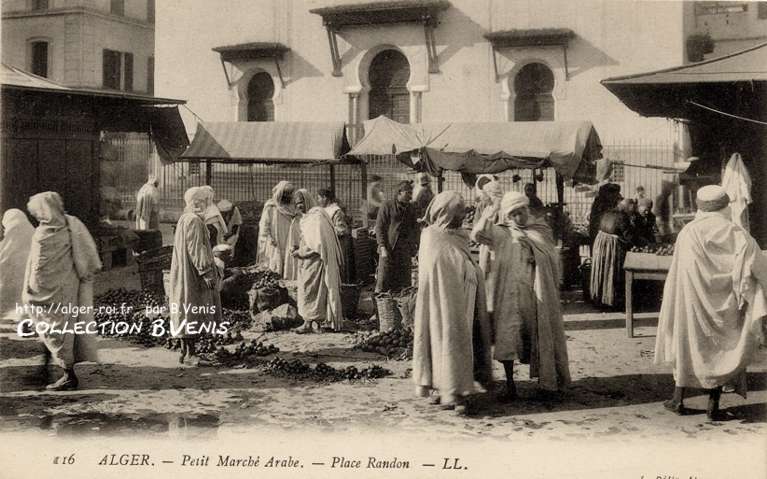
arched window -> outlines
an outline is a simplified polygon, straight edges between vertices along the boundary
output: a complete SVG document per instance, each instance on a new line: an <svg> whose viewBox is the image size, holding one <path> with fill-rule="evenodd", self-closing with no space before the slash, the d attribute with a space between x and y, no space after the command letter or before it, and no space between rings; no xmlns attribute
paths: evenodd
<svg viewBox="0 0 767 479"><path fill-rule="evenodd" d="M274 84L271 76L267 73L263 72L259 72L254 75L248 83L247 94L248 100L247 121L274 121L274 105L273 101L274 89Z"/></svg>
<svg viewBox="0 0 767 479"><path fill-rule="evenodd" d="M397 50L385 50L377 55L371 63L369 70L369 81L371 89L369 93L369 118L375 118L381 115L385 115L391 119L403 123L409 123L410 115L410 101L407 86L410 76L410 68L406 57Z"/></svg>
<svg viewBox="0 0 767 479"><path fill-rule="evenodd" d="M546 65L539 63L530 63L522 68L516 76L514 82L515 97L514 116L514 121L554 121L554 98L552 94L554 86L554 76L552 72Z"/></svg>

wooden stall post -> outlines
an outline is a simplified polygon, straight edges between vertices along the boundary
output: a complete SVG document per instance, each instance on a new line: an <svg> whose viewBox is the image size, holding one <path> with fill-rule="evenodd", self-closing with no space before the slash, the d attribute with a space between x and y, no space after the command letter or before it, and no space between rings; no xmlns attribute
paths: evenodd
<svg viewBox="0 0 767 479"><path fill-rule="evenodd" d="M444 184L444 177L442 171L440 170L439 174L437 177L437 185L438 193L439 193L443 192Z"/></svg>
<svg viewBox="0 0 767 479"><path fill-rule="evenodd" d="M211 160L206 160L206 185L211 186L212 180L212 168L213 164Z"/></svg>
<svg viewBox="0 0 767 479"><path fill-rule="evenodd" d="M559 228L561 237L560 238L563 244L564 244L566 237L566 233L564 230L564 178L557 171L556 176L556 185L558 202L557 223L557 227Z"/></svg>
<svg viewBox="0 0 767 479"><path fill-rule="evenodd" d="M336 178L334 165L332 163L329 165L330 183L331 183L330 188L334 195L335 195L336 191Z"/></svg>

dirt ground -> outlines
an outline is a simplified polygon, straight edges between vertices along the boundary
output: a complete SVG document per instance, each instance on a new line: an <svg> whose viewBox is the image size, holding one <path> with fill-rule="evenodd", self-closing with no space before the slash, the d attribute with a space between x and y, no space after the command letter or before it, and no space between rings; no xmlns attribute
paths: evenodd
<svg viewBox="0 0 767 479"><path fill-rule="evenodd" d="M687 401L695 414L680 418L665 411L660 403L673 391L671 371L652 365L657 313L640 313L635 338L627 339L622 313L598 313L578 300L579 294L568 294L565 306L572 386L559 401L542 401L534 399L535 387L524 365L517 370L521 399L513 404L497 404L490 395L479 396L479 414L463 418L414 397L409 361L388 361L380 355L352 350L351 335L337 333L301 335L290 332L268 333L260 339L279 347L281 358L299 358L309 363L325 362L334 367L380 365L390 369L394 375L372 382L322 384L274 377L257 368L190 367L177 364L177 354L160 347L147 348L118 340L100 339L100 364L79 364L80 390L69 392L43 392L37 376L44 348L37 340L19 338L12 323L0 324L0 432L38 431L57 436L117 436L141 434L206 438L227 432L269 431L356 432L391 431L435 434L442 439L487 437L502 439L537 438L565 441L596 438L626 440L654 438L717 441L724 438L755 439L767 434L767 350L762 349L749 371L749 392L747 400L733 394L724 394L722 404L731 418L723 422L709 422L705 415L706 397L699 393ZM102 291L118 285L138 287L135 267L105 273L97 284ZM499 364L494 374L499 384L504 374Z"/></svg>

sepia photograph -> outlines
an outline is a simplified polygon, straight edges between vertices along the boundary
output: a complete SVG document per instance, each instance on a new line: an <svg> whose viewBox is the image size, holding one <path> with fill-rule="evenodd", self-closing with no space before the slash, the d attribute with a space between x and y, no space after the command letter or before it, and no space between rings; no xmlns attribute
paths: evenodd
<svg viewBox="0 0 767 479"><path fill-rule="evenodd" d="M2 0L0 106L0 479L229 477L750 479L767 478L767 187L767 1L637 0Z"/></svg>

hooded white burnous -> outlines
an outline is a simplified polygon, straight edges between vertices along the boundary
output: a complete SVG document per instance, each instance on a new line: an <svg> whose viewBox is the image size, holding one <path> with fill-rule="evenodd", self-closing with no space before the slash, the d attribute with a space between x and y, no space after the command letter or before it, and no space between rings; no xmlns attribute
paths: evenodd
<svg viewBox="0 0 767 479"><path fill-rule="evenodd" d="M437 195L426 210L425 218L429 225L422 231L418 260L418 287L414 324L413 377L418 395L428 395L433 388L440 396L443 404L453 404L460 398L478 392L474 378L485 384L491 377L490 344L490 327L488 322L482 273L471 257L468 246L468 238L458 223L465 214L465 205L460 193L447 191ZM479 323L479 338L474 342L475 321ZM474 344L480 345L475 351Z"/></svg>
<svg viewBox="0 0 767 479"><path fill-rule="evenodd" d="M177 224L174 239L174 245L171 266L169 304L171 311L170 317L173 336L179 338L194 336L194 332L200 330L201 326L211 327L209 323L216 320L222 313L215 308L216 300L213 289L206 284L206 277L214 285L217 278L217 272L203 217L208 205L207 200L209 193L198 187L188 189L184 196L186 207Z"/></svg>
<svg viewBox="0 0 767 479"><path fill-rule="evenodd" d="M157 178L153 175L149 175L147 182L137 191L135 213L135 228L138 230L154 230L159 229L159 204L160 196L157 187Z"/></svg>
<svg viewBox="0 0 767 479"><path fill-rule="evenodd" d="M32 239L34 232L34 228L29 221L23 211L16 209L9 209L3 214L2 225L5 234L0 244L0 318L9 317L18 319L21 315L17 313L17 306L22 306L22 296L24 276Z"/></svg>
<svg viewBox="0 0 767 479"><path fill-rule="evenodd" d="M676 387L712 389L726 385L734 385L736 392L746 397L745 370L763 338L762 323L767 316L767 258L747 231L733 223L730 216L730 199L721 186L712 185L701 188L697 194L698 211L694 220L685 226L679 233L671 266L665 285L655 348L655 363L672 365Z"/></svg>
<svg viewBox="0 0 767 479"><path fill-rule="evenodd" d="M63 332L67 323L78 322L83 324L83 331L93 330L93 283L95 275L102 267L96 244L86 227L78 218L65 214L63 201L57 192L45 192L31 196L26 209L40 222L33 236L24 281L23 302L39 307L35 310L35 321L47 323L51 328L40 335L56 364L65 369L71 369L76 362L97 360L95 340L91 334L76 334L72 332ZM64 307L73 312L76 306L78 314L64 313Z"/></svg>
<svg viewBox="0 0 767 479"><path fill-rule="evenodd" d="M341 298L341 276L342 254L340 244L330 219L322 207L314 207L300 218L300 246L298 251L305 259L300 260L300 267L298 277L298 313L308 323L315 321L336 331L340 331L343 324L343 316Z"/></svg>

